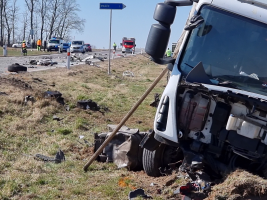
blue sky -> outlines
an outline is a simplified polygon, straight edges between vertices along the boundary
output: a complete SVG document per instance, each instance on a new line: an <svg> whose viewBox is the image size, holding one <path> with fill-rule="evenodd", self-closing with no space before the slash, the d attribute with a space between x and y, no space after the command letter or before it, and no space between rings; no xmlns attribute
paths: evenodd
<svg viewBox="0 0 267 200"><path fill-rule="evenodd" d="M83 40L87 43L94 45L98 48L108 48L109 46L110 15L110 10L99 10L99 3L122 3L127 6L122 10L112 10L112 36L111 43L116 42L117 44L121 43L122 37L136 37L136 42L137 48L141 48L145 47L146 42L147 38L151 25L157 23L153 18L153 14L157 3L164 2L164 0L161 1L157 0L122 0L118 1L106 0L77 0L77 2L80 6L80 10L79 17L86 19L85 27L83 33L73 32L72 37ZM175 20L171 27L172 31L168 47L171 47L171 42L177 42L180 36L191 8L191 6L186 7L178 7Z"/></svg>

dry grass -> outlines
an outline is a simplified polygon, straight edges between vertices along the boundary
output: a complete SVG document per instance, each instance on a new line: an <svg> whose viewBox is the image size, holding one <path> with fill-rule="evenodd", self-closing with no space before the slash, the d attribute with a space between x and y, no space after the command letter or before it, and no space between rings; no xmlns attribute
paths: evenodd
<svg viewBox="0 0 267 200"><path fill-rule="evenodd" d="M258 176L252 174L248 172L241 170L237 170L228 176L227 176L223 182L213 187L212 192L207 199L210 200L228 200L249 199L254 199L252 200L261 199L267 199L267 180L264 179Z"/></svg>
<svg viewBox="0 0 267 200"><path fill-rule="evenodd" d="M107 132L107 124L118 124L125 115L165 67L154 64L148 58L141 56L123 58L112 61L111 66L112 75L107 75L108 63L103 61L99 68L87 65L72 67L70 71L61 68L45 71L12 75L0 77L0 92L4 92L8 95L0 95L0 199L18 199L22 200L37 199L127 199L128 192L136 188L142 188L155 199L180 199L179 195L174 195L173 191L181 185L186 184L187 180L178 179L168 187L164 186L170 177L149 177L143 172L131 172L124 169L118 170L114 164L93 162L87 173L83 172L83 167L93 153L93 149L90 145L93 141L93 133ZM260 197L266 199L266 180L246 172L238 171L225 178L224 182L214 186L213 190L209 196L208 200L233 199L256 199ZM166 84L166 79L164 77L125 125L132 128L138 128L143 132L153 127L154 116L156 109L148 105L154 101L154 93L161 94ZM53 157L59 148L65 153L66 161L60 164L46 163L33 159L33 155L38 153ZM76 105L77 101L82 99L91 99L101 106L110 109L102 112L78 109ZM45 99L42 94L47 90L60 91L66 103L70 106L70 111L66 111L64 106L51 99ZM24 98L27 94L35 97L36 102L24 104ZM134 77L123 77L122 73L127 70L134 72ZM85 144L83 140L79 140L79 135L83 135L90 144ZM57 116L62 120L58 121L53 120L53 115ZM149 185L154 182L153 188Z"/></svg>
<svg viewBox="0 0 267 200"><path fill-rule="evenodd" d="M0 95L0 199L126 199L129 191L138 186L130 173L123 188L119 183L124 173L128 173L125 169L118 170L114 164L105 164L94 162L87 173L83 173L83 166L92 154L92 147L78 142L80 135L84 135L89 142L93 144L93 133L107 131L107 124L117 124L137 101L164 67L156 65L143 56L136 57L124 58L112 61L111 69L112 75L107 75L107 62L101 63L100 68L86 65L74 67L70 70L62 69L55 69L47 71L10 75L0 78L1 91L8 95ZM154 93L162 93L167 79L161 81L155 89L148 97L125 125L132 128L138 128L142 131L146 131L152 127L154 118L155 108L148 106L154 99ZM34 160L32 156L38 153L53 157L59 148L65 153L66 162L60 164L46 163ZM82 99L91 99L101 106L111 110L100 112L75 108L77 101ZM53 100L43 98L42 94L47 90L60 91L65 101L70 107L70 111L66 111L64 106ZM24 98L27 94L35 97L36 102L24 104ZM122 72L128 69L134 73L135 77L123 77ZM57 115L62 121L52 120L53 115Z"/></svg>

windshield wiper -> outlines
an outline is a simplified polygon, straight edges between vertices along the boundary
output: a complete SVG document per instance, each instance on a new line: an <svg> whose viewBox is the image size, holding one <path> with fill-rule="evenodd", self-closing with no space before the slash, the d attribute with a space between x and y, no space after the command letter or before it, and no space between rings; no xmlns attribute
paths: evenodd
<svg viewBox="0 0 267 200"><path fill-rule="evenodd" d="M183 63L186 65L192 68L194 68L194 67L186 63Z"/></svg>

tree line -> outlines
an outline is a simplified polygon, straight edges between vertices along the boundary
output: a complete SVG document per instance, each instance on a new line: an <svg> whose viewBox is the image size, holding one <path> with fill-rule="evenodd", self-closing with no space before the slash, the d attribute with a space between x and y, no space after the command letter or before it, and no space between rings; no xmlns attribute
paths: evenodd
<svg viewBox="0 0 267 200"><path fill-rule="evenodd" d="M41 41L50 39L54 36L63 38L67 40L71 40L70 35L71 31L75 30L81 32L83 31L85 20L79 17L79 6L76 0L24 0L23 4L20 0L0 0L0 45L6 44L10 47L15 42L24 40L29 42L35 44L38 39L41 39Z"/></svg>

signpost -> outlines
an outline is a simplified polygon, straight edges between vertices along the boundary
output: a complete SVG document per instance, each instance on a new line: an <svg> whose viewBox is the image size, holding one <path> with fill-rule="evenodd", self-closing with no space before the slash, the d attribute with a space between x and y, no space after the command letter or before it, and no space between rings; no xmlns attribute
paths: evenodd
<svg viewBox="0 0 267 200"><path fill-rule="evenodd" d="M126 6L122 3L100 3L100 9L106 10L110 10L110 34L109 49L109 61L108 70L108 74L110 74L110 63L111 47L111 30L112 14L112 10L121 10L125 8Z"/></svg>

